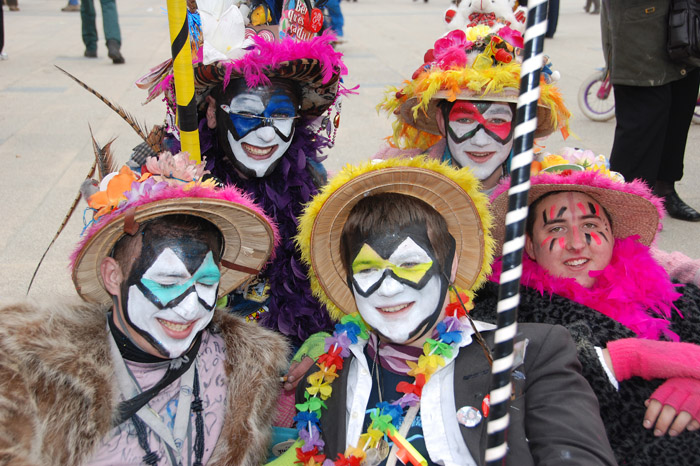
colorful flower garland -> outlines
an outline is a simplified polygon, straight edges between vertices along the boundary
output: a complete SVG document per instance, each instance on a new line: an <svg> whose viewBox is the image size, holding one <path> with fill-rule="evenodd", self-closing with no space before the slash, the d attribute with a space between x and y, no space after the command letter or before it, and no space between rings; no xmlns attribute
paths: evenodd
<svg viewBox="0 0 700 466"><path fill-rule="evenodd" d="M397 431L404 408L418 405L424 386L433 374L451 358L456 347L461 342L464 326L459 319L466 316L466 312L458 302L449 304L446 308L447 317L436 326L437 339L427 339L417 363L406 361L411 369L407 374L415 378L413 383L401 382L396 386L396 391L405 394L400 398L392 402L379 402L370 414L372 420L365 434L361 435L357 446L347 448L344 454L339 454L336 460L327 459L323 452L324 442L321 437L320 421L322 409L327 409L324 401L332 395L332 382L339 376L338 371L343 369L343 358L350 356L349 346L358 342L358 338L369 339L368 328L358 313L344 316L336 326L333 335L325 340L325 352L317 361L318 371L308 376L304 403L295 405L299 413L294 418L303 446L296 449L296 456L300 463L307 466L323 465L328 466L359 466L366 456L367 449L376 447L380 440L387 436L396 442L400 442L414 454L413 465L428 464ZM467 296L461 295L464 302L468 300Z"/></svg>

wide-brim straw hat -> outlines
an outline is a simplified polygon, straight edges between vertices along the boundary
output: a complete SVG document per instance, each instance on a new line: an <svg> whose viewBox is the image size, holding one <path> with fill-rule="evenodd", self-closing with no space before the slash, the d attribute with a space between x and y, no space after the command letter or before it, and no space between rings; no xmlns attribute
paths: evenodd
<svg viewBox="0 0 700 466"><path fill-rule="evenodd" d="M531 185L528 196L528 206L545 194L553 192L579 192L589 195L605 209L611 219L613 236L620 239L637 235L641 243L648 246L653 242L664 214L663 204L660 198L654 196L646 184L640 180L629 182L616 181L602 173L595 171L574 171L565 174L549 173L541 173L531 178ZM491 207L495 224L493 232L496 243L496 254L500 256L505 235L505 219L508 208L508 198L509 178L501 182L492 195Z"/></svg>
<svg viewBox="0 0 700 466"><path fill-rule="evenodd" d="M107 215L90 228L72 256L72 278L78 294L86 301L100 303L110 303L112 299L104 288L100 270L101 261L110 255L117 241L124 236L131 226L141 224L166 215L191 215L211 222L221 233L223 240L223 251L221 257L221 275L218 292L219 298L234 290L252 276L256 276L266 263L278 239L277 228L256 204L246 195L234 187L219 189L196 185L192 187L171 187L143 197L137 201Z"/></svg>
<svg viewBox="0 0 700 466"><path fill-rule="evenodd" d="M345 313L352 313L357 311L353 294L348 285L347 274L341 260L340 241L342 230L353 207L363 198L382 193L397 193L418 198L434 208L445 219L450 234L455 238L458 267L455 285L471 296L472 290L479 287L490 272L493 244L490 232L491 222L487 197L479 191L480 184L467 168L458 170L434 160L419 157L414 159L392 159L375 162L367 162L359 166L347 166L333 178L307 206L300 218L299 233L295 239L302 253L302 260L308 265L312 291L326 306L333 318L338 319Z"/></svg>

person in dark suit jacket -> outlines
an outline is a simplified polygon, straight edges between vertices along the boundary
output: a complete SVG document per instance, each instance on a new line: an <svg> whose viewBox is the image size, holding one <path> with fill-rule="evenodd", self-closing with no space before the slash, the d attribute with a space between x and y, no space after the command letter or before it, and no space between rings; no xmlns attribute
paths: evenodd
<svg viewBox="0 0 700 466"><path fill-rule="evenodd" d="M308 266L313 290L340 323L325 345L326 352L297 389L298 426L303 444L295 453L303 464L351 457L374 464L393 464L404 449L428 464L481 465L485 463L491 370L489 357L495 326L476 321L470 326L465 309L490 270L494 244L489 232L491 221L485 196L478 191L479 184L468 169L457 170L432 159L390 159L343 169L305 209L297 241ZM595 395L581 375L574 344L564 327L530 324L521 326L515 338L515 359L512 372L513 391L510 403L507 464L530 465L558 464L599 465L616 464L600 419Z"/></svg>

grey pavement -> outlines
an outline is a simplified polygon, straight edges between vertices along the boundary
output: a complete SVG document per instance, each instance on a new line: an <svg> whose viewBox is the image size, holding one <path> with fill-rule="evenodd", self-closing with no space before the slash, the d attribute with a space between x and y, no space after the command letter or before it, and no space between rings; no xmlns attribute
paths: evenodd
<svg viewBox="0 0 700 466"><path fill-rule="evenodd" d="M0 302L22 298L37 262L61 223L93 161L88 123L102 145L115 136L116 161L124 162L140 139L115 113L55 69L56 64L72 73L150 126L163 121L164 105L159 100L142 107L145 92L135 87L134 81L168 56L170 46L164 0L123 0L118 5L126 65L112 65L102 38L97 59L83 58L79 13L63 13L64 0L20 0L20 12L5 11L5 50L10 60L0 62L0 208ZM442 18L450 0L413 1L409 0L360 0L343 3L346 41L337 48L344 53L349 74L344 81L348 87L360 85L359 94L345 99L335 148L328 155L327 166L331 171L372 156L391 132L390 119L374 110L388 86L397 86L421 64L424 53L444 30ZM588 120L577 107L577 93L581 82L603 64L598 17L582 12L583 0L562 0L557 34L545 43L545 50L562 76L559 85L572 114L571 129L574 134L566 141L554 134L545 143L548 152L566 146L583 147L609 155L616 121L599 123ZM82 214L85 206L83 201L46 257L29 296L38 297L45 293L68 297L75 296L68 272L69 258L83 226ZM700 257L700 244L696 239L700 225L668 219L658 241L662 249L682 251L692 257ZM690 132L686 154L686 176L677 186L682 198L700 209L700 188L696 182L700 161L700 126L693 125ZM98 31L102 34L98 6Z"/></svg>

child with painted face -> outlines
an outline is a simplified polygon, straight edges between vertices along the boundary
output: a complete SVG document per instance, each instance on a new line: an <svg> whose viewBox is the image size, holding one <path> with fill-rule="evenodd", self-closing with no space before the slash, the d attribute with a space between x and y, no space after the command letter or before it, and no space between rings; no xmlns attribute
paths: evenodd
<svg viewBox="0 0 700 466"><path fill-rule="evenodd" d="M267 26L257 31L245 27L237 7L229 2L215 1L203 6L199 13L202 18L200 51L206 59L194 64L195 99L198 110L200 147L211 175L225 184L233 184L248 193L278 225L282 239L276 247L271 264L255 279L229 296L229 308L235 313L285 334L295 346L299 346L312 334L332 328L332 323L321 305L312 297L307 278L292 239L296 233L296 220L303 207L326 181L327 175L322 164L334 142L339 121L340 97L349 93L341 84L341 76L348 74L341 55L332 47L333 35L326 34L303 40L287 35L279 36L276 28ZM164 91L169 105L170 119L174 118L175 96L166 80L168 75L160 68L141 80L141 86L150 88L149 99ZM179 149L179 138L168 134L162 144ZM218 58L209 61L205 56L214 49L222 53ZM212 12L220 12L223 17L211 18ZM226 23L230 28L212 27Z"/></svg>
<svg viewBox="0 0 700 466"><path fill-rule="evenodd" d="M627 183L609 177L601 171L570 171L563 174L542 173L531 178L522 284L518 314L518 322L540 322L565 325L576 341L579 359L583 366L583 373L595 391L601 406L601 415L618 462L631 464L694 464L700 452L700 337L700 289L693 285L675 285L649 252L663 214L662 202L639 180ZM494 306L497 301L497 284L500 262L492 279L479 294L473 314L477 318L495 322ZM494 192L492 210L496 218L495 238L503 238L503 224L507 208L507 186L505 182Z"/></svg>
<svg viewBox="0 0 700 466"><path fill-rule="evenodd" d="M484 465L490 372L488 356L493 343L494 326L475 320L471 326L456 294L468 305L490 268L492 241L489 231L491 221L485 196L478 191L479 183L467 169L457 170L435 161L418 158L389 160L343 169L313 201L301 218L297 242L308 265L315 294L340 322L325 344L326 352L297 389L298 427L304 445L296 451L296 458L304 464L328 458L335 461L338 456L375 464L392 464L404 453L428 464ZM616 464L604 435L593 394L578 371L573 343L562 327L522 325L515 338L519 349L514 375L514 397L511 408L507 464L555 464L565 455L571 464Z"/></svg>
<svg viewBox="0 0 700 466"><path fill-rule="evenodd" d="M147 161L148 172L140 176L126 167L95 182L95 192L85 193L93 218L73 256L71 267L75 287L85 303L69 305L53 301L44 306L25 302L1 309L3 324L0 333L0 457L8 464L38 465L189 464L260 464L266 457L271 426L276 410L280 374L286 368L287 344L280 335L215 309L218 300L260 270L275 244L277 231L261 210L236 188L214 188L210 182L202 182L203 168L187 161L187 154L162 154L160 159Z"/></svg>

